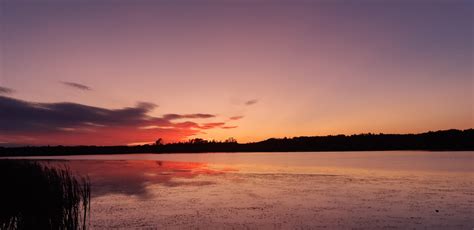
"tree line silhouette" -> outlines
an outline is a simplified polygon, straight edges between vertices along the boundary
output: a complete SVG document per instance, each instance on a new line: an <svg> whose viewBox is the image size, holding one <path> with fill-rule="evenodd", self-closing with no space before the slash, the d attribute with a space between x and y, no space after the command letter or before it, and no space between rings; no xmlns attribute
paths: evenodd
<svg viewBox="0 0 474 230"><path fill-rule="evenodd" d="M0 147L0 156L25 156L68 155L107 154L152 153L191 153L214 152L288 152L311 151L371 151L394 150L421 150L444 151L470 151L474 150L474 129L460 130L452 130L433 131L417 134L371 134L373 133L350 135L307 136L288 138L271 138L260 142L244 143L238 143L235 139L231 138L225 141L210 141L198 138L182 142L163 144L161 137L153 144L133 146L37 146L15 147Z"/></svg>

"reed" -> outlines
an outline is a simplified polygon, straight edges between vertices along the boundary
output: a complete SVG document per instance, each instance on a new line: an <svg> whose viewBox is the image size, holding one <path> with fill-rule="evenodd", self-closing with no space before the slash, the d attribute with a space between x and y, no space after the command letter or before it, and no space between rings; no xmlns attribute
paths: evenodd
<svg viewBox="0 0 474 230"><path fill-rule="evenodd" d="M49 166L34 161L20 160L0 160L0 229L87 229L90 210L91 184L88 177L74 176L67 166L57 167Z"/></svg>

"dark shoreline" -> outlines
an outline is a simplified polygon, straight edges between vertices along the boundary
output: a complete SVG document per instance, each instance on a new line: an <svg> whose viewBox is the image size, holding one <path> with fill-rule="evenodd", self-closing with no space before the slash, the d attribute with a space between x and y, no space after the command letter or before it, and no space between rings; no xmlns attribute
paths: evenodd
<svg viewBox="0 0 474 230"><path fill-rule="evenodd" d="M353 151L380 151L403 150L446 151L474 151L474 129L468 129L466 130L447 130L414 134L360 134L348 136L344 135L284 138L277 139L273 138L258 142L241 144L232 140L223 142L209 141L198 139L194 139L187 142L164 144L159 143L152 145L128 146L37 146L15 147L0 147L0 156L49 156L72 155L117 154L127 154L154 153L158 154L173 153L185 153L240 152L310 152Z"/></svg>

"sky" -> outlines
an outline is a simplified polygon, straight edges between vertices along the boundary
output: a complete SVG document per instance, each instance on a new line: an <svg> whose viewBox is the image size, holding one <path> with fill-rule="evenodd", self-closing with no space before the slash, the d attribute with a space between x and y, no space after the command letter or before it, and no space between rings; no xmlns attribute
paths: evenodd
<svg viewBox="0 0 474 230"><path fill-rule="evenodd" d="M61 0L0 0L0 145L70 145L89 144L106 145L148 143L162 137L166 143L196 138L223 140L232 137L241 142L259 141L272 137L283 137L367 133L414 133L445 129L465 129L474 127L473 112L474 91L473 74L473 1L466 0L227 0Z"/></svg>

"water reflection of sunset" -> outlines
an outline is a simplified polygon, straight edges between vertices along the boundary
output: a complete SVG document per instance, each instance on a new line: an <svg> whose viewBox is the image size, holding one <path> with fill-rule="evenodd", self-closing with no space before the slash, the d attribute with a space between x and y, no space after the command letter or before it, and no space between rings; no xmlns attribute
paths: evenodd
<svg viewBox="0 0 474 230"><path fill-rule="evenodd" d="M88 175L91 179L94 188L92 195L96 197L112 193L131 195L146 196L148 192L147 187L151 185L174 186L201 186L213 184L214 182L204 179L192 180L187 180L203 175L210 176L224 174L225 172L235 170L235 169L227 167L222 169L214 167L211 169L207 163L181 162L156 161L144 160L128 160L106 161L92 160L94 161L70 161L66 164L73 172L83 175ZM61 167L64 162L60 161L51 161L47 163Z"/></svg>
<svg viewBox="0 0 474 230"><path fill-rule="evenodd" d="M121 228L140 229L144 228L213 229L233 228L280 229L307 228L344 229L356 226L361 229L383 229L389 226L399 226L404 229L424 226L435 229L438 225L446 229L455 229L459 226L472 226L472 208L468 201L472 192L472 182L467 178L472 178L472 152L393 152L275 153L226 153L180 154L142 154L67 156L32 158L62 167L67 166L76 173L89 176L92 182L91 226L96 229Z"/></svg>

